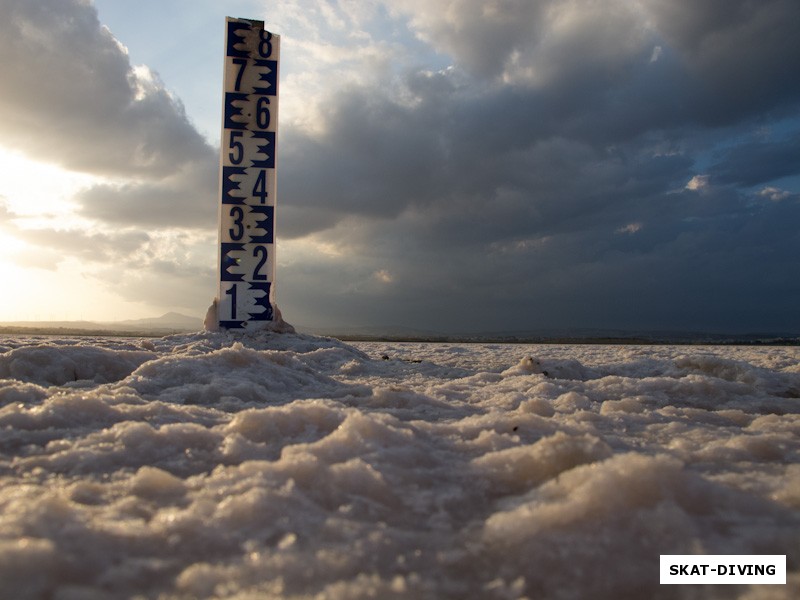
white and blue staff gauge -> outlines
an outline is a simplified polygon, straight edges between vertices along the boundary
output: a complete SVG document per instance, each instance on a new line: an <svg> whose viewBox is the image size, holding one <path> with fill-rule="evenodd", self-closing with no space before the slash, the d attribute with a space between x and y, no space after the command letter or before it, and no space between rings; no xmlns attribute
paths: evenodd
<svg viewBox="0 0 800 600"><path fill-rule="evenodd" d="M219 243L219 283L217 307L218 326L223 329L259 329L269 325L276 317L274 298L275 264L276 143L278 115L278 73L280 54L280 37L265 30L263 21L226 17L224 84L220 166Z"/></svg>

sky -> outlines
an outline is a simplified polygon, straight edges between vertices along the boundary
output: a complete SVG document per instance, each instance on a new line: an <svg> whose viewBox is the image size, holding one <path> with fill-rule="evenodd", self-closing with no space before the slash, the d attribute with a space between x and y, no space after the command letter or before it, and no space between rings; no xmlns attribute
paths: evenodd
<svg viewBox="0 0 800 600"><path fill-rule="evenodd" d="M202 318L216 291L218 170L225 16L259 19L281 39L276 298L286 321L305 328L404 327L435 332L524 331L577 328L725 332L800 332L800 35L800 3L793 0L275 0L0 0L0 278L4 283L0 320L80 319L111 320L157 316L172 310Z"/></svg>

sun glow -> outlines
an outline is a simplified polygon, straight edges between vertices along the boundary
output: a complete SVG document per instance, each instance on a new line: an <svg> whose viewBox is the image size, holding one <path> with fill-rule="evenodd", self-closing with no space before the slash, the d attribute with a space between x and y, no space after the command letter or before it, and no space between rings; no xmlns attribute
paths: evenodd
<svg viewBox="0 0 800 600"><path fill-rule="evenodd" d="M88 270L76 260L64 256L56 250L26 241L26 235L37 229L58 229L82 227L86 224L76 213L72 198L81 189L99 180L89 175L65 171L57 166L34 161L17 152L0 147L0 277L4 291L0 305L0 321L43 320L76 320L80 319L107 320L127 317L133 308L136 313L144 312L141 306L122 301L99 281L92 277Z"/></svg>
<svg viewBox="0 0 800 600"><path fill-rule="evenodd" d="M0 261L9 262L14 255L22 249L25 245L22 241L11 235L4 233L0 228Z"/></svg>
<svg viewBox="0 0 800 600"><path fill-rule="evenodd" d="M50 217L62 217L71 215L74 209L70 198L79 190L97 181L95 177L86 174L67 171L55 165L34 161L15 151L0 147L0 202L4 203L8 211L19 217L33 218Z"/></svg>

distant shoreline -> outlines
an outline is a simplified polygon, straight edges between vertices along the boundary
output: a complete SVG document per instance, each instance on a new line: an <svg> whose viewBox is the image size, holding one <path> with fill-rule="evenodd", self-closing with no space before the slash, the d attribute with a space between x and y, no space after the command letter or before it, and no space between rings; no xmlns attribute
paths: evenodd
<svg viewBox="0 0 800 600"><path fill-rule="evenodd" d="M151 330L105 329L83 328L55 327L2 326L0 327L0 335L65 336L88 337L94 336L113 337L162 337L170 335L194 332L191 330L175 329Z"/></svg>
<svg viewBox="0 0 800 600"><path fill-rule="evenodd" d="M201 319L173 312L169 312L159 317L118 321L62 320L36 321L0 321L0 335L49 335L82 336L137 337L161 337L169 335L184 333L192 333L203 329L203 323Z"/></svg>
<svg viewBox="0 0 800 600"><path fill-rule="evenodd" d="M481 344L518 344L569 345L672 345L695 346L707 345L728 346L800 346L800 337L788 336L729 336L721 335L689 337L683 336L670 337L669 335L657 336L542 336L442 335L425 336L336 334L327 332L323 334L311 334L338 339L345 342ZM90 337L94 336L115 337L141 337L154 338L172 335L195 333L197 329L168 328L110 329L88 327L32 326L0 325L0 336L14 335Z"/></svg>
<svg viewBox="0 0 800 600"><path fill-rule="evenodd" d="M388 336L384 337L349 335L339 336L328 334L327 335L346 342L385 342L408 343L510 344L577 345L675 345L696 346L709 345L732 346L800 346L800 338L794 337L782 337L758 339L737 338L733 336L723 339L708 339L704 338L690 339L653 338L635 337L527 337L499 338L472 336L464 337L454 336L420 337Z"/></svg>

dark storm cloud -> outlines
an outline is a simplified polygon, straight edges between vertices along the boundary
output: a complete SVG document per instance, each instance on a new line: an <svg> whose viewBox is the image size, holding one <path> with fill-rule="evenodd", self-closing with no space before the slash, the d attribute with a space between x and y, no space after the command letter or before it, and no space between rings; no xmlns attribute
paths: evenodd
<svg viewBox="0 0 800 600"><path fill-rule="evenodd" d="M724 153L720 161L711 167L710 171L716 181L728 184L732 183L747 186L752 186L765 183L769 181L800 174L800 134L797 133L785 139L772 142L754 141L738 145Z"/></svg>
<svg viewBox="0 0 800 600"><path fill-rule="evenodd" d="M774 109L790 109L795 106L800 88L800 81L796 75L800 48L800 38L796 34L797 24L800 20L800 4L793 0L702 0L691 2L675 2L671 0L649 0L646 5L655 17L655 26L664 39L681 57L688 73L693 76L700 91L698 109L707 121L714 124L723 124L752 114Z"/></svg>
<svg viewBox="0 0 800 600"><path fill-rule="evenodd" d="M592 126L584 112L565 108L559 98L527 89L486 88L476 92L452 86L425 83L415 76L408 85L417 95L417 104L402 106L377 90L357 90L341 94L329 111L329 132L322 138L291 132L284 134L281 166L282 232L294 237L327 228L352 215L391 220L409 209L424 210L433 221L441 217L450 223L479 219L484 223L477 237L482 240L500 234L492 229L524 230L554 225L568 218L584 218L587 211L608 210L607 202L619 203L633 196L683 185L693 176L689 157L654 155L654 151L628 143L631 132L626 127L620 132ZM584 109L601 116L595 107ZM573 127L561 127L572 120Z"/></svg>
<svg viewBox="0 0 800 600"><path fill-rule="evenodd" d="M507 3L502 17L478 18L497 3L452 0L444 7L412 2L400 4L420 11L410 20L428 42L452 54L462 69L407 75L404 85L413 102L373 87L343 91L327 106L325 135L290 133L292 149L282 159L280 228L293 237L309 234L344 253L324 259L324 268L295 270L288 285L289 302L310 313L307 301L323 290L330 319L344 323L355 318L444 329L504 329L557 326L715 329L741 331L749 329L800 330L800 318L791 306L800 291L787 274L800 270L800 235L795 231L800 212L797 193L748 189L797 173L799 140L792 119L800 105L800 89L791 73L800 58L800 43L791 26L800 20L800 4L784 2ZM715 156L705 171L700 156Z"/></svg>
<svg viewBox="0 0 800 600"><path fill-rule="evenodd" d="M203 159L208 149L203 139L189 122L179 101L171 97L156 77L133 69L125 52L108 30L100 26L95 8L89 3L79 0L3 0L3 17L0 21L0 79L4 83L0 100L0 127L5 145L17 148L38 159L58 163L70 169L108 175L133 175L155 177L166 175L182 164Z"/></svg>
<svg viewBox="0 0 800 600"><path fill-rule="evenodd" d="M408 0L392 6L393 11L407 16L425 40L454 57L458 65L481 78L527 78L538 87L574 87L572 99L604 82L618 88L640 56L657 61L671 56L680 63L679 88L673 88L673 101L685 93L694 115L716 125L762 110L769 106L782 107L794 103L800 84L795 75L800 39L795 33L800 7L794 0L699 0L695 2L677 2L673 0L623 0L560 2L549 0L444 0L435 4L422 0Z"/></svg>
<svg viewBox="0 0 800 600"><path fill-rule="evenodd" d="M326 117L330 128L325 138L316 138L298 131L289 130L281 134L281 197L287 199L282 206L282 234L293 237L328 228L349 214L387 219L397 217L408 205L428 202L444 191L440 186L447 184L440 176L447 167L443 150L439 144L440 133L431 118L423 112L398 105L377 90L359 89L343 94L333 103ZM420 120L430 121L426 127Z"/></svg>
<svg viewBox="0 0 800 600"><path fill-rule="evenodd" d="M798 266L800 202L753 202L753 198L724 191L704 193L685 191L629 203L629 213L620 207L617 212L632 219L627 226L609 226L626 222L601 209L596 215L562 222L558 228L526 237L499 239L490 244L472 242L492 216L458 223L416 221L358 230L345 228L327 238L331 244L352 245L359 262L328 260L309 272L307 266L282 272L281 283L303 291L284 305L299 310L312 298L324 299L325 315L333 322L345 323L369 317L375 323L396 323L436 331L494 331L581 327L708 330L743 332L755 330L796 331L800 324L793 305L800 290L794 276ZM372 274L384 268L394 277L389 285L378 286Z"/></svg>

